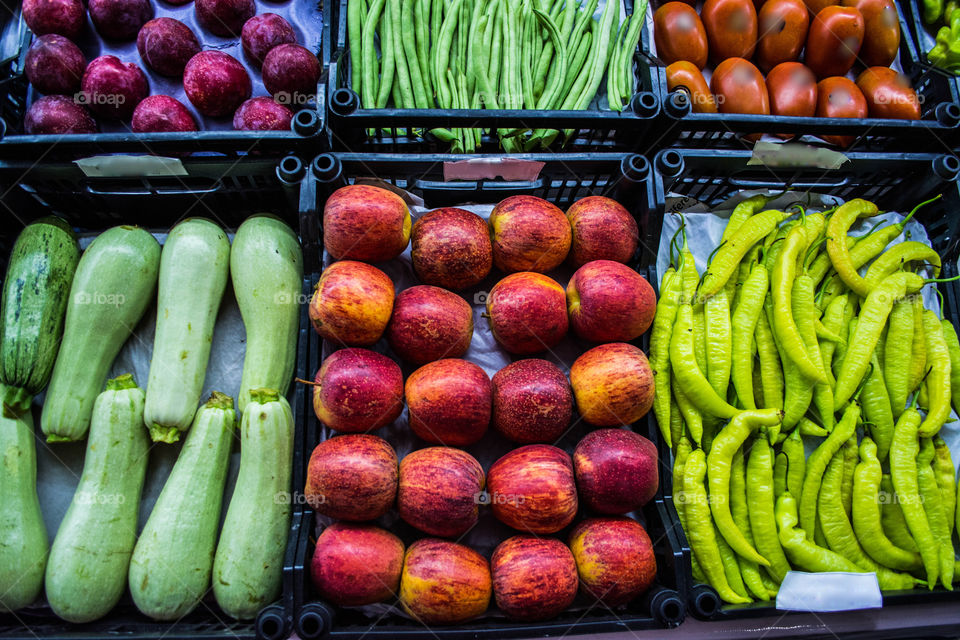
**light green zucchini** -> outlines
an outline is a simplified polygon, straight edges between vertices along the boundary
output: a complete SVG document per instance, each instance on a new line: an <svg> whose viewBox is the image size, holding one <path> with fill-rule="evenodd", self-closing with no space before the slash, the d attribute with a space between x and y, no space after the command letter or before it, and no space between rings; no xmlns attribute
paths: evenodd
<svg viewBox="0 0 960 640"><path fill-rule="evenodd" d="M226 233L212 221L201 218L190 218L179 223L170 232L164 246L160 262L156 329L147 390L144 418L153 441L176 442L182 432L188 429L198 408L211 348L215 322L228 277L230 245Z"/></svg>
<svg viewBox="0 0 960 640"><path fill-rule="evenodd" d="M241 418L241 459L239 472L217 548L213 574L213 590L217 603L228 616L242 620L253 619L261 609L280 597L283 558L289 532L291 513L290 497L293 448L293 418L289 404L277 391L270 389L251 390L251 400Z"/></svg>
<svg viewBox="0 0 960 640"><path fill-rule="evenodd" d="M41 592L48 551L48 540L37 493L37 472L34 427L31 411L26 411L17 418L0 411L0 611L15 611L32 603Z"/></svg>
<svg viewBox="0 0 960 640"><path fill-rule="evenodd" d="M299 307L303 269L301 248L297 237L286 223L273 216L264 214L250 217L241 224L236 233L231 250L230 268L233 287L246 330L246 347L241 385L238 400L238 409L242 414L249 400L251 388L273 388L285 395L294 371L299 322Z"/></svg>
<svg viewBox="0 0 960 640"><path fill-rule="evenodd" d="M47 567L45 586L48 602L56 615L70 622L79 623L95 620L107 614L120 599L125 589L130 558L135 543L139 504L148 461L149 441L143 422L144 395L129 373L107 382L107 388L96 399L86 450L82 475L71 503L55 537Z"/></svg>
<svg viewBox="0 0 960 640"><path fill-rule="evenodd" d="M135 604L142 613L157 620L177 620L193 610L209 588L219 525L222 500L236 421L233 399L215 390L210 398L198 411L175 464L136 544L129 567L129 586Z"/></svg>
<svg viewBox="0 0 960 640"><path fill-rule="evenodd" d="M155 238L145 230L130 226L118 226L105 231L93 241L80 258L68 301L63 338L46 395L41 420L42 431L50 442L83 440L87 432L95 401L103 389L110 366L139 321L153 297L160 261L160 248Z"/></svg>
<svg viewBox="0 0 960 640"><path fill-rule="evenodd" d="M67 302L80 255L75 235L64 220L50 216L27 225L17 238L10 256L0 304L0 380L5 386L3 404L18 414L29 409L33 397L43 389L49 380L61 341Z"/></svg>

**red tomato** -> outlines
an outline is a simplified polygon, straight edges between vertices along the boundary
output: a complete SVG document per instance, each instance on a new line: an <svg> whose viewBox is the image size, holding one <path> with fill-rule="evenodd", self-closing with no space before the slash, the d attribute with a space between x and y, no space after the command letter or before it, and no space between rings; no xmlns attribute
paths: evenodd
<svg viewBox="0 0 960 640"><path fill-rule="evenodd" d="M760 69L766 72L781 63L798 59L806 40L809 24L808 10L801 0L770 0L763 5L758 15L759 37L756 53L757 64Z"/></svg>
<svg viewBox="0 0 960 640"><path fill-rule="evenodd" d="M863 45L859 53L859 59L867 66L889 66L896 57L899 47L901 35L899 17L896 7L892 0L843 0L843 5L857 8L863 16L865 23L865 33Z"/></svg>
<svg viewBox="0 0 960 640"><path fill-rule="evenodd" d="M867 114L867 102L861 90L849 79L840 76L826 78L820 81L817 87L818 95L816 116L824 117L851 118L865 118ZM854 136L833 136L825 135L820 137L830 143L845 148L852 144Z"/></svg>
<svg viewBox="0 0 960 640"><path fill-rule="evenodd" d="M770 114L770 103L766 84L760 71L750 62L742 58L728 58L719 64L714 71L710 83L711 90L716 95L719 111L723 113Z"/></svg>
<svg viewBox="0 0 960 640"><path fill-rule="evenodd" d="M813 73L803 64L796 62L784 62L777 66L768 73L766 81L770 99L770 109L772 114L776 115L810 117L815 116L817 103L817 80Z"/></svg>
<svg viewBox="0 0 960 640"><path fill-rule="evenodd" d="M757 13L752 0L706 0L701 10L701 17L707 34L711 59L716 63L732 57L751 58L756 46L758 31L758 22Z"/></svg>
<svg viewBox="0 0 960 640"><path fill-rule="evenodd" d="M694 9L683 2L673 1L660 6L654 14L654 34L658 57L668 64L681 60L689 61L700 69L706 65L708 53L707 35L700 17Z"/></svg>
<svg viewBox="0 0 960 640"><path fill-rule="evenodd" d="M845 75L852 67L863 43L865 26L863 17L857 9L852 7L828 6L818 13L811 22L806 43L805 56L805 64L820 78Z"/></svg>
<svg viewBox="0 0 960 640"><path fill-rule="evenodd" d="M907 77L888 67L872 67L863 71L857 79L856 84L862 92L866 100L870 117L900 119L920 119L921 115L919 100Z"/></svg>
<svg viewBox="0 0 960 640"><path fill-rule="evenodd" d="M672 92L681 88L688 92L693 112L704 113L717 113L716 102L700 70L692 63L685 61L677 61L666 67L666 75L668 91Z"/></svg>

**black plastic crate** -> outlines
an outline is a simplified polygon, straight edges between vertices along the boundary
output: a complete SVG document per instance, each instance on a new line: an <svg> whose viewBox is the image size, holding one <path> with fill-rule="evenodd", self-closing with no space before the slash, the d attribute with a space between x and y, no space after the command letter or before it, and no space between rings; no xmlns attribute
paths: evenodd
<svg viewBox="0 0 960 640"><path fill-rule="evenodd" d="M0 261L4 262L14 239L29 221L53 213L64 216L73 226L83 230L96 230L119 224L135 224L148 228L165 228L188 216L206 216L216 220L224 227L236 227L249 215L262 212L275 213L297 230L299 226L300 183L305 174L305 166L298 156L290 155L279 159L261 155L240 160L212 157L180 159L185 175L159 176L139 175L104 177L86 175L76 163L64 160L38 163L28 160L0 158Z"/></svg>
<svg viewBox="0 0 960 640"><path fill-rule="evenodd" d="M305 439L303 415L312 411L304 385L292 382L287 395L294 417L294 453L292 483L289 497L293 506L291 524L284 556L281 599L261 610L255 621L232 621L218 608L211 591L193 612L174 622L154 621L139 612L127 591L109 615L93 622L84 624L70 624L58 618L42 598L31 606L12 613L0 613L0 638L33 640L39 637L66 640L120 636L154 640L170 639L227 638L247 640L282 640L289 637L293 629L296 600L295 580L299 578L296 563L301 542L301 532L305 530L299 480L304 474L304 458L298 454ZM29 221L45 215L56 214L65 217L78 231L97 232L119 224L135 224L159 231L167 229L180 219L190 216L191 212L176 208L165 215L139 218L132 214L136 209L128 208L126 215L110 214L95 210L84 211L83 204L74 204L78 209L69 209L69 193L55 208L37 197L28 211L17 210L17 219L8 221L3 238L11 243ZM223 201L219 192L213 191L208 205L216 213L215 220L232 232L249 215L259 210L256 204L246 208L226 208L232 200L241 200L244 194L228 194ZM311 280L307 275L302 282L295 378L305 378L309 336L314 333L310 327L306 303L311 292ZM288 175L290 198L279 198L272 208L297 230L297 183ZM302 164L292 155L286 159L286 168L303 174ZM13 216L12 202L0 197L0 207L6 216ZM0 245L0 261L5 265L11 245ZM277 173L285 174L275 161L269 162ZM213 217L206 209L192 214ZM119 213L125 207L120 203L114 203Z"/></svg>
<svg viewBox="0 0 960 640"><path fill-rule="evenodd" d="M741 190L759 189L822 192L848 200L857 196L875 201L883 210L904 211L937 194L943 194L943 198L918 210L914 216L927 230L933 246L943 258L942 278L957 274L960 220L956 212L960 206L960 161L954 156L931 154L849 154L850 162L836 170L789 167L747 166L752 154L748 151L671 150L659 152L655 161L658 198L658 220L671 213L666 206L665 197L669 194L693 198L713 208ZM690 547L677 515L673 500L672 474L673 456L657 430L653 430L661 457L660 482L665 504L684 557L683 593L687 594L687 608L696 618L716 620L781 616L792 612L778 611L772 603L757 602L740 605L723 604L711 586L694 583L690 562ZM941 589L883 592L883 606L893 606L957 600L960 593ZM942 313L960 329L960 289L955 282L937 284L944 298ZM649 266L648 280L658 291L659 277L654 266ZM655 263L657 243L648 259Z"/></svg>
<svg viewBox="0 0 960 640"><path fill-rule="evenodd" d="M440 141L419 128L529 128L575 129L575 133L563 148L559 137L552 150L568 152L595 151L632 151L645 152L662 138L662 128L659 124L662 98L656 71L643 61L640 54L649 50L647 30L643 29L634 64L639 83L638 89L623 112L592 108L584 111L477 109L439 109L361 108L359 97L349 88L350 54L347 38L346 14L347 0L324 0L331 31L328 83L326 103L330 149L337 151L444 153L449 151L450 143ZM484 134L478 152L500 152L497 137ZM632 0L624 0L624 7L629 14L635 5ZM605 95L605 83L601 83L597 96ZM367 136L367 130L374 131L372 138Z"/></svg>
<svg viewBox="0 0 960 640"><path fill-rule="evenodd" d="M18 157L34 161L57 158L76 158L105 153L166 154L203 153L236 159L248 155L267 154L278 157L296 148L317 148L324 125L324 81L319 81L316 101L295 110L290 131L234 131L227 118L216 119L214 128L194 132L160 133L132 133L127 126L108 122L107 131L93 134L47 135L28 135L23 133L23 121L29 102L40 95L29 87L24 72L26 54L33 37L22 16L20 2L5 3L7 10L0 21L0 150L4 157ZM286 7L270 2L258 2L257 13L271 12L287 14L308 40L300 43L310 49L323 49L326 42L321 0L312 3L289 0ZM223 38L208 35L197 25L192 3L181 6L154 3L154 17L169 16L183 21L195 31L204 49L239 49L239 38ZM112 41L104 42L85 15L86 22L76 42L90 61L97 55L117 52L119 48L130 48L130 43ZM134 62L141 67L152 85L171 86L170 93L191 109L178 84L153 72L142 61L134 48L133 52L118 56L125 62ZM255 96L260 82L255 69L251 75ZM250 70L250 63L243 54L234 56ZM302 20L292 18L294 9ZM316 13L318 20L306 19Z"/></svg>
<svg viewBox="0 0 960 640"><path fill-rule="evenodd" d="M473 182L443 182L443 162L463 160L463 156L362 156L355 154L324 154L313 162L313 179L304 181L304 216L318 226L318 214L330 192L361 177L374 176L423 198L428 208L474 203L495 203L507 196L521 193L543 197L563 208L587 194L605 194L619 200L633 213L643 234L647 226L653 192L652 171L643 156L619 154L595 154L546 160L538 180L523 182L496 180ZM406 616L367 617L357 610L338 608L317 599L310 577L310 564L315 542L315 514L307 507L297 566L300 573L295 585L299 607L295 627L298 636L306 640L327 635L340 638L384 637L401 636L406 638L529 637L659 628L678 625L685 615L685 606L677 591L682 586L683 559L661 491L639 514L654 543L658 569L657 580L646 595L615 616L606 610L572 610L551 621L523 624L492 616L455 626L426 628ZM305 413L305 455L308 459L314 447L334 434L320 423L310 408ZM325 354L323 340L311 330L307 370L312 376L319 368ZM579 425L558 444L569 451L589 428ZM392 530L408 542L423 536L400 520ZM653 440L654 421L644 417L633 428ZM313 283L319 279L321 248L319 236L309 235L317 240ZM481 521L495 521L490 513L481 513ZM477 286L490 288L497 275ZM489 439L500 437L490 433L481 442L490 447ZM405 374L415 368L402 363ZM645 348L646 337L636 343ZM303 222L304 230L312 223ZM517 532L506 532L505 538Z"/></svg>
<svg viewBox="0 0 960 640"><path fill-rule="evenodd" d="M682 91L667 92L665 65L658 60L657 67L663 92L663 111L670 121L667 139L671 145L678 147L704 149L718 148L735 149L751 148L754 144L741 137L748 134L846 135L855 137L849 151L906 151L949 153L960 136L960 93L956 79L950 75L922 63L927 58L919 55L910 24L913 13L907 7L919 0L894 0L900 19L901 39L898 56L903 71L910 79L920 101L921 120L901 120L870 118L861 119L777 116L768 115L692 113L689 95Z"/></svg>

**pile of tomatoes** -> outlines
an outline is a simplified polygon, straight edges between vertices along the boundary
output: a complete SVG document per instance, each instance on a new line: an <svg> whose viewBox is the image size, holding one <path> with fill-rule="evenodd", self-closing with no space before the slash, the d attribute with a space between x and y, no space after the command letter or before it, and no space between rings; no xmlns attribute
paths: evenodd
<svg viewBox="0 0 960 640"><path fill-rule="evenodd" d="M891 68L900 44L900 21L894 0L822 0L704 0L699 12L687 2L671 1L661 5L654 14L654 31L657 56L668 65L666 72L669 91L684 88L690 95L693 111L814 117L920 119L920 102L907 77ZM828 142L847 147L853 139L845 136L824 136ZM709 87L703 72L709 61L713 66Z"/></svg>

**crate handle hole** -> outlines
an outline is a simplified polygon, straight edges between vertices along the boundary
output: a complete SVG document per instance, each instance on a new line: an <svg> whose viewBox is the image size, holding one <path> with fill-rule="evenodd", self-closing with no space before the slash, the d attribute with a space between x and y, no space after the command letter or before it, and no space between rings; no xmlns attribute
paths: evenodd
<svg viewBox="0 0 960 640"><path fill-rule="evenodd" d="M670 93L665 108L666 113L671 117L677 119L681 119L690 113L692 106L691 100L687 91L683 88Z"/></svg>
<svg viewBox="0 0 960 640"><path fill-rule="evenodd" d="M946 181L951 181L956 180L960 171L960 161L956 156L950 155L940 155L934 161L934 173Z"/></svg>
<svg viewBox="0 0 960 640"><path fill-rule="evenodd" d="M302 179L305 173L305 169L301 160L297 156L291 155L283 158L280 162L277 170L279 179L286 183L297 183Z"/></svg>
<svg viewBox="0 0 960 640"><path fill-rule="evenodd" d="M346 88L341 88L334 91L331 97L331 108L334 113L341 116L348 116L359 108L359 98L355 92Z"/></svg>
<svg viewBox="0 0 960 640"><path fill-rule="evenodd" d="M681 154L674 150L667 150L660 153L657 159L657 167L661 173L668 177L676 177L682 172L684 164L683 158Z"/></svg>
<svg viewBox="0 0 960 640"><path fill-rule="evenodd" d="M655 116L658 110L659 101L656 95L650 92L640 92L635 95L631 105L634 112L638 117L649 118Z"/></svg>
<svg viewBox="0 0 960 640"><path fill-rule="evenodd" d="M622 165L622 170L624 177L635 182L639 182L646 178L650 171L650 163L643 155L637 154L633 154L624 158Z"/></svg>
<svg viewBox="0 0 960 640"><path fill-rule="evenodd" d="M258 636L267 640L277 640L283 635L284 627L282 616L271 607L260 614L257 620L257 624Z"/></svg>
<svg viewBox="0 0 960 640"><path fill-rule="evenodd" d="M341 172L339 160L333 155L328 153L324 153L315 157L312 163L311 169L313 174L322 182L329 182L335 179Z"/></svg>
<svg viewBox="0 0 960 640"><path fill-rule="evenodd" d="M292 130L299 135L305 137L310 137L316 135L322 127L322 123L319 116L316 111L309 109L304 109L297 112L294 116L291 126Z"/></svg>

